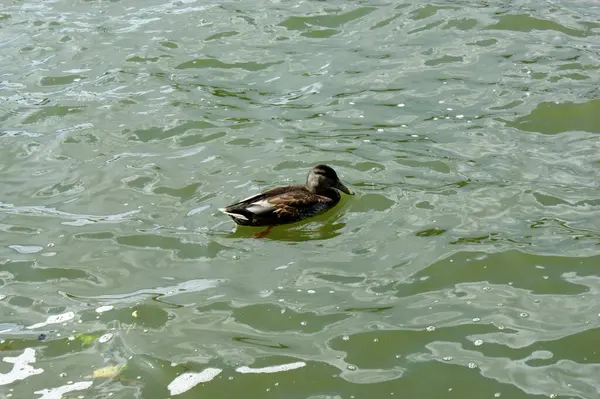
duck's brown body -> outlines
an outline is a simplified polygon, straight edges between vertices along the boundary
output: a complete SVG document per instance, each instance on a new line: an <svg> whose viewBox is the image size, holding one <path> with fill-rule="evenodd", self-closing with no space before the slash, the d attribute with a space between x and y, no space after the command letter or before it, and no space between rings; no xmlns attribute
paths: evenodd
<svg viewBox="0 0 600 399"><path fill-rule="evenodd" d="M258 194L226 207L219 210L231 217L236 224L246 226L272 226L296 222L324 212L338 204L341 198L340 191L350 194L354 194L341 183L335 171L327 165L317 165L309 172L306 186L293 185L274 188L265 192Z"/></svg>

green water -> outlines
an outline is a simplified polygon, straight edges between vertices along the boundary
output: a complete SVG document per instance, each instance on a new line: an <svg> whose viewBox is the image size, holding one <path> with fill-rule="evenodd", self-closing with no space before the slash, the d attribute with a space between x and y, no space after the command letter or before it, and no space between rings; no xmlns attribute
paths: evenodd
<svg viewBox="0 0 600 399"><path fill-rule="evenodd" d="M0 6L0 325L0 398L346 398L598 398L600 394L600 189L600 95L600 4L595 1L441 1L437 2L331 1L56 1L6 0ZM302 183L309 168L318 162L332 165L357 196L345 199L335 210L307 222L274 229L265 239L250 238L258 229L238 228L216 209L278 184Z"/></svg>

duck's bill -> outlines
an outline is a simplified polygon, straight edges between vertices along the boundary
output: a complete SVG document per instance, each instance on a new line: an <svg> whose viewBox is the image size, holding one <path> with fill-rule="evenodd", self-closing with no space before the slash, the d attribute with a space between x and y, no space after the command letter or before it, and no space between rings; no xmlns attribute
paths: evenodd
<svg viewBox="0 0 600 399"><path fill-rule="evenodd" d="M345 193L349 195L354 195L354 192L347 187L343 184L340 182L339 181L336 187L336 188Z"/></svg>

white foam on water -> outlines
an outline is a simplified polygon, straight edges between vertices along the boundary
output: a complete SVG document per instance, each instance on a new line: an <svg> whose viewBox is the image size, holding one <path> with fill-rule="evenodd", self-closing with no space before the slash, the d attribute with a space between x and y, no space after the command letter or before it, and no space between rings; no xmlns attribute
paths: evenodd
<svg viewBox="0 0 600 399"><path fill-rule="evenodd" d="M36 369L29 364L35 362L35 350L31 348L25 348L24 352L20 355L16 357L5 357L1 360L5 362L14 364L12 370L6 374L0 373L0 385L7 385L19 380L22 380L33 375L41 374L44 370L40 368Z"/></svg>
<svg viewBox="0 0 600 399"><path fill-rule="evenodd" d="M121 305L126 302L138 302L141 296L150 295L154 296L160 294L164 298L181 294L182 293L197 292L216 287L227 280L221 279L212 280L200 279L195 279L182 282L175 285L163 287L157 287L137 290L137 291L106 295L96 296L79 296L80 299L87 299L100 300L105 303L108 302L118 303ZM59 293L65 295L64 291Z"/></svg>
<svg viewBox="0 0 600 399"><path fill-rule="evenodd" d="M67 312L65 313L56 315L52 315L48 317L46 321L44 322L37 323L26 327L28 329L33 329L43 327L50 324L55 324L60 323L71 320L76 316L73 312Z"/></svg>
<svg viewBox="0 0 600 399"><path fill-rule="evenodd" d="M94 310L98 313L102 313L114 309L114 306L110 305L105 305L107 306L101 306Z"/></svg>
<svg viewBox="0 0 600 399"><path fill-rule="evenodd" d="M191 389L195 386L200 383L209 382L222 372L222 370L217 368L208 368L199 373L193 372L187 372L180 375L175 378L168 386L169 391L171 395L178 395L182 393L186 392Z"/></svg>
<svg viewBox="0 0 600 399"><path fill-rule="evenodd" d="M91 71L93 70L88 68L87 69L83 69L73 68L75 69L70 69L62 71L65 73L70 73L74 74L77 73L81 73Z"/></svg>
<svg viewBox="0 0 600 399"><path fill-rule="evenodd" d="M210 208L210 205L206 204L201 206L200 206L189 211L187 215L187 216L191 216L196 214L209 208Z"/></svg>
<svg viewBox="0 0 600 399"><path fill-rule="evenodd" d="M43 395L39 399L61 399L63 394L73 391L87 389L94 383L91 381L83 381L54 388L40 390L33 393Z"/></svg>
<svg viewBox="0 0 600 399"><path fill-rule="evenodd" d="M98 342L101 343L105 343L112 339L113 335L112 333L107 333L98 338Z"/></svg>
<svg viewBox="0 0 600 399"><path fill-rule="evenodd" d="M4 203L0 203L0 214L12 214L29 216L56 217L66 219L74 219L74 222L62 222L62 224L71 225L78 225L78 223L88 224L91 223L116 223L128 220L128 216L139 213L139 210L135 210L113 215L101 215L75 214L56 210L55 208L49 208L41 206L16 206L12 204ZM83 220L80 222L77 220Z"/></svg>
<svg viewBox="0 0 600 399"><path fill-rule="evenodd" d="M43 250L43 247L39 246L35 246L17 245L9 245L9 249L10 248L22 254L30 254L37 253Z"/></svg>
<svg viewBox="0 0 600 399"><path fill-rule="evenodd" d="M271 366L260 368L251 368L246 366L240 367L236 369L237 372L245 374L250 373L274 373L278 372L289 371L307 366L305 362L294 362L296 363L282 364L284 365Z"/></svg>

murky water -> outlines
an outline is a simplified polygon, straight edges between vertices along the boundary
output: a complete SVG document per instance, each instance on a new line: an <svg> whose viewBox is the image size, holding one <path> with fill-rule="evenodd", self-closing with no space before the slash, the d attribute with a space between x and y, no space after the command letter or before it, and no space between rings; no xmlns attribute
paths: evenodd
<svg viewBox="0 0 600 399"><path fill-rule="evenodd" d="M5 1L0 7L0 350L0 396L18 398L196 398L372 398L376 397L471 398L597 398L600 393L600 188L600 99L600 3L593 1L434 2L328 1L22 1ZM317 162L330 164L357 193L329 213L298 225L276 228L264 240L251 239L256 229L236 227L218 208L275 185L304 181L308 169Z"/></svg>

